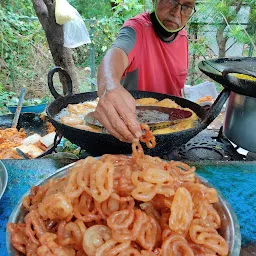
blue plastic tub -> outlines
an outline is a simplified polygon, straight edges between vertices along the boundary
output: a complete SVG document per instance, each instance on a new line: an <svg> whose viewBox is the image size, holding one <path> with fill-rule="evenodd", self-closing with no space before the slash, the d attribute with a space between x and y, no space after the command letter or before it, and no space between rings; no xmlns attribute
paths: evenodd
<svg viewBox="0 0 256 256"><path fill-rule="evenodd" d="M30 112L36 113L40 113L44 111L47 105L48 104L44 103L42 104L30 106L23 106L21 109L21 113ZM15 113L16 111L17 106L8 106L8 110L9 109L11 113Z"/></svg>

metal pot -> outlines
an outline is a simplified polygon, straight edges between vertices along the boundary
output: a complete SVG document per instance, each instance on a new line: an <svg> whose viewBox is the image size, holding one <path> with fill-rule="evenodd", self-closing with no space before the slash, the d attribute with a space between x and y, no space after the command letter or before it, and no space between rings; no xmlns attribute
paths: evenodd
<svg viewBox="0 0 256 256"><path fill-rule="evenodd" d="M252 152L256 152L256 99L252 97L246 96L232 92L229 98L225 116L224 127L224 133L227 137L229 139L237 145L247 150Z"/></svg>
<svg viewBox="0 0 256 256"><path fill-rule="evenodd" d="M223 85L227 89L231 90L231 94L229 98L224 124L224 134L233 142L239 146L252 152L256 152L256 132L255 134L256 126L256 84L255 80L249 80L241 78L237 78L233 73L247 75L256 78L256 57L236 57L234 58L224 58L201 61L199 64L199 69L204 73L217 82Z"/></svg>

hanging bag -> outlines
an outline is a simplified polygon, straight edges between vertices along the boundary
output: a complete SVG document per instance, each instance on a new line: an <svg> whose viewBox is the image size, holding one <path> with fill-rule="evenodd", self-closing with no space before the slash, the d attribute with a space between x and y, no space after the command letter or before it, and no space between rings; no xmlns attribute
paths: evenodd
<svg viewBox="0 0 256 256"><path fill-rule="evenodd" d="M81 45L91 43L90 37L84 22L78 11L65 0L56 0L55 13L56 23L64 26L64 46L68 48L75 48L81 46Z"/></svg>

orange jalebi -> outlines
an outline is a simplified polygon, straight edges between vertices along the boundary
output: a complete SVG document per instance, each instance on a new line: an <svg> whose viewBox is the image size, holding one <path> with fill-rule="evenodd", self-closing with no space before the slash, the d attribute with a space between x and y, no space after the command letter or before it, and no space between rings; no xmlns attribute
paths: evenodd
<svg viewBox="0 0 256 256"><path fill-rule="evenodd" d="M144 133L140 139L140 141L146 143L147 147L150 148L154 148L156 146L156 142L155 137L151 131L150 130L149 126L146 124L141 124L141 128Z"/></svg>
<svg viewBox="0 0 256 256"><path fill-rule="evenodd" d="M27 212L24 219L24 223L8 223L7 228L10 234L10 240L16 250L26 255L41 256L45 255L54 256L173 256L181 255L192 256L220 255L224 256L228 254L228 244L218 231L221 226L221 219L214 205L218 200L217 191L202 184L195 175L195 168L180 162L165 162L159 158L145 155L139 141L134 141L132 146L133 152L131 157L120 155L105 155L97 159L89 157L84 160L80 160L70 169L65 177L57 179L31 189L31 194L23 199L23 205ZM154 143L147 126L141 126L147 131L141 139L151 147Z"/></svg>
<svg viewBox="0 0 256 256"><path fill-rule="evenodd" d="M16 147L20 146L22 142L26 137L26 134L24 130L22 129L18 131L16 128L8 128L4 129L0 129L0 159L6 159L11 158L15 159L19 159L23 158L13 149Z"/></svg>

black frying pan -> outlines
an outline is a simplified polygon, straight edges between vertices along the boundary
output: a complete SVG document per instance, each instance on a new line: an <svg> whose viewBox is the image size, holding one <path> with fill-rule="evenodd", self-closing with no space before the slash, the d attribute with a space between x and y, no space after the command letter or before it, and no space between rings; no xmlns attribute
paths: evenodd
<svg viewBox="0 0 256 256"><path fill-rule="evenodd" d="M40 118L40 114L32 113L21 113L18 121L17 128L18 129L23 128L28 136L36 133L42 136L48 134L47 119L42 119ZM14 117L14 114L8 114L4 115L0 115L0 126L2 129L9 128L12 126L12 121ZM56 147L56 146L60 141L60 138L58 138L55 145L54 145L42 154L36 158L40 158L53 152Z"/></svg>
<svg viewBox="0 0 256 256"><path fill-rule="evenodd" d="M73 143L74 143L85 149L91 156L96 156L108 153L111 154L131 154L131 145L120 141L111 135L91 132L71 127L61 123L56 119L56 115L64 108L66 108L68 104L77 104L82 102L94 100L97 96L97 92L91 92L72 95L72 82L67 72L59 67L54 67L48 74L48 84L51 92L56 99L48 106L46 111L50 121L59 132ZM217 117L230 93L230 91L224 89L208 112L202 107L197 104L185 99L169 95L157 93L141 91L132 91L130 92L135 99L148 97L152 97L161 100L167 98L174 100L176 103L185 108L189 108L195 112L200 119L196 126L191 129L169 134L160 135L156 135L156 147L153 149L148 149L144 147L145 153L156 156L162 156L170 152L176 148L187 142L205 128ZM55 72L61 72L66 76L68 83L68 91L66 96L60 96L54 88L52 79Z"/></svg>
<svg viewBox="0 0 256 256"><path fill-rule="evenodd" d="M234 92L243 95L252 97L256 97L256 81L247 80L241 79L236 78L235 76L231 75L231 73L235 73L248 75L256 78L256 57L242 57L240 58L225 58L206 60L199 62L199 69L208 76L225 87Z"/></svg>

